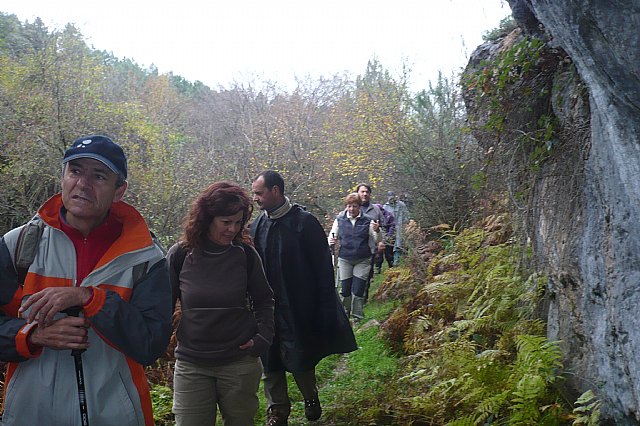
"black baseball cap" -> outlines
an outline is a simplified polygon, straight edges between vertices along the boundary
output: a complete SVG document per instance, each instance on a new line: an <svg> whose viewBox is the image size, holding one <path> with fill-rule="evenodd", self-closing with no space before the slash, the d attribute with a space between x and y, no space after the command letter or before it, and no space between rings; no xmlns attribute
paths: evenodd
<svg viewBox="0 0 640 426"><path fill-rule="evenodd" d="M100 135L92 135L76 139L71 146L65 152L62 163L64 164L72 160L80 158L90 158L101 162L118 175L125 181L127 177L127 159L121 147L106 136Z"/></svg>

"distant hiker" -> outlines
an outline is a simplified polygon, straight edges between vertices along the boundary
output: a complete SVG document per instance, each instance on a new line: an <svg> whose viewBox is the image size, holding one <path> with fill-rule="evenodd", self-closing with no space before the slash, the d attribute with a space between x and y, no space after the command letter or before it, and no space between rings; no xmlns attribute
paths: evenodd
<svg viewBox="0 0 640 426"><path fill-rule="evenodd" d="M371 202L372 187L369 185L364 183L360 183L356 188L356 192L362 203L361 207L361 211L363 215L368 217L372 220L382 224L384 220L382 209L378 207L379 206Z"/></svg>
<svg viewBox="0 0 640 426"><path fill-rule="evenodd" d="M121 147L105 136L94 135L77 139L64 153L61 185L62 191L45 202L30 223L10 231L0 240L0 359L9 363L6 379L2 425L81 425L78 388L83 385L88 418L91 425L154 425L149 389L143 366L154 362L166 349L171 333L171 292L168 274L162 250L155 242L143 218L133 207L121 201L127 188L127 160ZM79 351L85 381L77 381L73 358L69 352L74 349ZM26 263L14 262L25 256L27 246L35 249ZM76 307L80 310L80 317L66 316L63 311Z"/></svg>
<svg viewBox="0 0 640 426"><path fill-rule="evenodd" d="M363 215L370 218L374 222L381 226L384 221L384 216L381 208L371 202L372 187L365 183L361 183L356 186L356 191L362 203L361 210ZM371 266L366 281L364 301L366 303L368 299L368 294L370 286L374 273L375 258L377 252L377 248L371 253L370 264Z"/></svg>
<svg viewBox="0 0 640 426"><path fill-rule="evenodd" d="M227 182L216 182L205 189L193 203L185 221L181 241L173 246L167 254L174 304L180 298L181 316L176 335L173 411L177 426L214 425L218 406L225 425L253 425L259 402L257 394L263 369L259 357L265 354L271 343L274 331L273 293L267 282L258 254L250 244L250 238L243 232L253 210L251 200L243 188L236 184Z"/></svg>
<svg viewBox="0 0 640 426"><path fill-rule="evenodd" d="M388 195L388 201L383 205L384 209L393 213L395 219L396 229L396 234L394 248L394 265L398 265L399 261L405 250L403 234L403 228L409 221L409 212L405 203L399 199L395 192L389 190Z"/></svg>
<svg viewBox="0 0 640 426"><path fill-rule="evenodd" d="M357 349L355 338L335 292L332 261L324 230L316 218L300 206L292 203L285 195L284 181L278 172L268 170L261 173L254 179L252 186L253 200L264 212L251 224L251 232L270 284L273 288L275 301L275 340L263 360L264 370L264 387L267 405L267 426L287 425L291 408L285 371L291 372L305 401L305 415L308 420L316 420L322 415L315 375L315 367L321 359L331 354L352 352Z"/></svg>
<svg viewBox="0 0 640 426"><path fill-rule="evenodd" d="M345 196L345 203L346 209L337 216L330 231L329 244L333 245L340 241L340 246L338 255L339 273L343 306L347 314L353 316L356 323L364 318L363 306L367 280L371 267L371 253L377 249L377 245L381 238L381 233L378 224L363 214L361 209L362 201L356 192Z"/></svg>
<svg viewBox="0 0 640 426"><path fill-rule="evenodd" d="M383 224L381 224L383 236L383 240L378 243L378 250L375 256L375 263L376 273L380 274L383 262L386 258L389 268L394 267L394 250L396 234L395 218L392 212L387 210L380 204L376 204L374 205L382 211L384 218Z"/></svg>

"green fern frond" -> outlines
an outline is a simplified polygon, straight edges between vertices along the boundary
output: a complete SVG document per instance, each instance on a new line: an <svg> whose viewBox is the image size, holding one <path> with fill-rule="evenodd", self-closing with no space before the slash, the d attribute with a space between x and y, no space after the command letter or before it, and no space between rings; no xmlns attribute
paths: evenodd
<svg viewBox="0 0 640 426"><path fill-rule="evenodd" d="M595 395L591 390L587 390L577 399L573 411L575 418L571 425L578 426L595 426L599 425L601 402L597 399Z"/></svg>
<svg viewBox="0 0 640 426"><path fill-rule="evenodd" d="M554 381L557 376L557 369L563 366L561 360L562 356L558 341L554 342L548 341L544 336L524 335L516 337L516 344L518 352L516 364L516 368L520 371L529 373L534 372L544 377L546 383L550 383Z"/></svg>
<svg viewBox="0 0 640 426"><path fill-rule="evenodd" d="M475 426L476 424L475 419L471 416L466 416L446 423L446 426Z"/></svg>

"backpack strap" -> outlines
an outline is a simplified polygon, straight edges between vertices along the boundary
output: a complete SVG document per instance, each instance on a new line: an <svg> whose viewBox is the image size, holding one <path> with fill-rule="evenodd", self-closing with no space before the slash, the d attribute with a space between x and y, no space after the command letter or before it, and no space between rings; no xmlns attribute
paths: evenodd
<svg viewBox="0 0 640 426"><path fill-rule="evenodd" d="M177 276L179 276L185 260L188 253L187 249L181 245L178 245L178 249L176 251L174 256L174 260L172 263L172 267Z"/></svg>
<svg viewBox="0 0 640 426"><path fill-rule="evenodd" d="M23 286L29 268L34 261L45 225L41 218L36 215L28 223L24 225L19 234L14 255L14 263L17 274L18 285Z"/></svg>
<svg viewBox="0 0 640 426"><path fill-rule="evenodd" d="M244 251L246 260L247 272L247 281L248 281L253 269L254 257L249 253L251 249L249 245L241 241L241 245ZM253 308L253 302L247 290L247 292L245 296L247 309L252 310Z"/></svg>
<svg viewBox="0 0 640 426"><path fill-rule="evenodd" d="M247 269L247 276L249 277L251 274L253 268L254 256L250 255L249 251L251 250L250 246L247 244L243 242L241 242L242 247L243 247L246 259Z"/></svg>
<svg viewBox="0 0 640 426"><path fill-rule="evenodd" d="M145 276L148 271L149 262L147 261L141 263L134 266L132 273L133 283L135 283ZM153 242L156 247L162 252L163 256L166 255L166 251L161 243L155 234L150 230L150 234ZM184 257L181 261L184 262Z"/></svg>
<svg viewBox="0 0 640 426"><path fill-rule="evenodd" d="M133 267L132 275L133 281L131 282L135 283L139 281L147 272L149 262L145 260L145 262L138 264Z"/></svg>

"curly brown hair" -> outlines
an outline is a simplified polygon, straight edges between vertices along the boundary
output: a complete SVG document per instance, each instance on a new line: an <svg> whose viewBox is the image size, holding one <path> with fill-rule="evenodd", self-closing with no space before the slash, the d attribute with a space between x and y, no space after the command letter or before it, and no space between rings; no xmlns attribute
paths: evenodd
<svg viewBox="0 0 640 426"><path fill-rule="evenodd" d="M206 240L209 227L214 217L223 216L231 216L241 211L243 212L241 229L234 239L235 242L243 242L251 245L251 239L247 232L246 225L253 211L253 204L246 191L238 184L226 181L221 181L209 185L193 202L183 224L183 233L180 239L183 246L190 248L202 248Z"/></svg>

